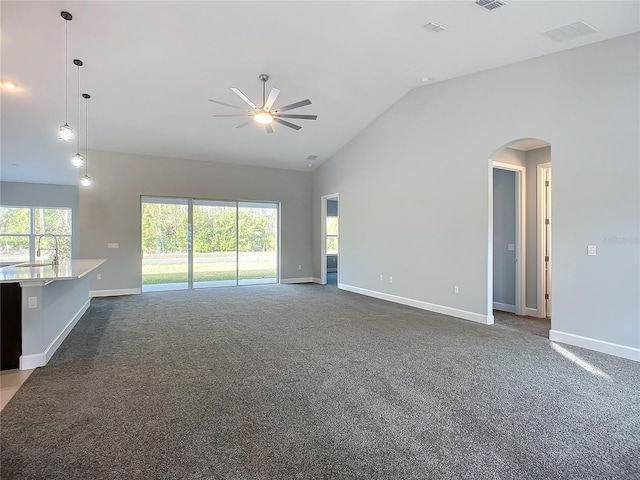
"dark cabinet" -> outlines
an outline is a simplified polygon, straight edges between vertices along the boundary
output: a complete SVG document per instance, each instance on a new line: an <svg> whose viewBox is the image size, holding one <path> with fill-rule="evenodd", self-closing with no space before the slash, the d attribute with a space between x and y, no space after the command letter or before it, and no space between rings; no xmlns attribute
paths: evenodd
<svg viewBox="0 0 640 480"><path fill-rule="evenodd" d="M19 369L19 365L20 357L22 353L22 336L21 299L22 291L19 283L9 283L5 284L0 284L0 349L1 356L0 365L0 370Z"/></svg>

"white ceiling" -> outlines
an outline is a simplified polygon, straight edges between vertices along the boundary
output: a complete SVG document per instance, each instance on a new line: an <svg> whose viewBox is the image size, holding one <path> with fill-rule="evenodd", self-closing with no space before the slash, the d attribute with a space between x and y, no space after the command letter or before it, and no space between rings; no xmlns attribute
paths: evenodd
<svg viewBox="0 0 640 480"><path fill-rule="evenodd" d="M198 160L220 161L301 170L314 170L411 89L447 79L640 31L639 1L511 1L509 5L490 12L467 1L319 2L233 1L229 2L1 1L1 76L21 85L16 92L1 91L1 172L3 180L68 184L77 184L78 173L68 162L76 147L57 140L57 127L64 122L64 24L59 11L66 10L75 16L69 24L70 122L75 128L76 88L74 58L83 59L81 90L90 94L90 148ZM206 101L210 98L243 106L229 87L237 87L258 103L261 95L260 72L272 76L268 85L282 89L276 107L307 98L314 103L289 113L318 114L318 121L297 121L303 128L298 132L277 124L270 136L258 124L235 130L241 118L214 118L210 115L239 112ZM539 32L582 20L599 29L597 33L559 44L543 37ZM430 21L439 21L451 28L436 34L421 27ZM307 155L319 155L310 169ZM421 77L432 77L432 82L422 84Z"/></svg>

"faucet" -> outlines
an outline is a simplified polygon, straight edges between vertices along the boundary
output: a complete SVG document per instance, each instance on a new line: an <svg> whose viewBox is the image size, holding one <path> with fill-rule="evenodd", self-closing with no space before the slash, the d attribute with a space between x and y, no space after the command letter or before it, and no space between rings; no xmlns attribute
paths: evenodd
<svg viewBox="0 0 640 480"><path fill-rule="evenodd" d="M59 250L57 237L53 234L47 233L48 234L43 234L38 237L37 248L36 254L39 258L42 250L55 250L54 257L51 264L55 266L59 264ZM46 236L50 236L54 238L55 244L55 249L49 248L41 248L40 245L41 239Z"/></svg>

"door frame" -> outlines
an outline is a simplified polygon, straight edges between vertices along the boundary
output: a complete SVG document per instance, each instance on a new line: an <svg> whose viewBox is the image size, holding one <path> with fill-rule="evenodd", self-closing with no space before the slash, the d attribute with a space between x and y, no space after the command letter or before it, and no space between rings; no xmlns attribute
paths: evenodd
<svg viewBox="0 0 640 480"><path fill-rule="evenodd" d="M340 206L339 193L333 193L321 197L321 224L320 229L321 237L320 241L321 249L321 278L320 284L325 285L327 284L327 271L326 248L326 231L327 209L327 200L334 199L338 199L338 230L340 233ZM339 265L340 261L340 239L338 245L338 253L337 272L338 282L339 284L340 269Z"/></svg>
<svg viewBox="0 0 640 480"><path fill-rule="evenodd" d="M549 170L550 185L549 192L549 209L551 212L552 203L551 190L552 186L551 173L551 162L537 165L537 221L537 265L536 269L537 273L537 297L538 313L541 318L551 317L551 305L553 297L551 294L552 280L552 249L553 221L552 215L550 215L550 227L551 231L548 248L549 258L549 284L546 285L545 267L544 263L545 251L545 231L545 191L545 171ZM548 312L544 296L547 290L550 294Z"/></svg>
<svg viewBox="0 0 640 480"><path fill-rule="evenodd" d="M520 315L525 315L526 299L526 166L498 162L489 159L489 207L488 215L489 219L488 238L488 271L487 316L493 318L493 222L493 169L501 169L515 172L516 242L515 248L516 262L515 289L516 293L515 300L515 314Z"/></svg>

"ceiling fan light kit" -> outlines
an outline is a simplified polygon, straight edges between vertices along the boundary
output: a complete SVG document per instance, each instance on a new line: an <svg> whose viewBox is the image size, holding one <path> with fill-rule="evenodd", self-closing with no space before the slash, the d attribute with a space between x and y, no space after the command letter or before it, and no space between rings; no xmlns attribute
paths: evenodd
<svg viewBox="0 0 640 480"><path fill-rule="evenodd" d="M257 77L262 83L262 106L259 107L237 88L232 86L231 90L236 94L251 108L250 110L240 107L219 101L210 99L209 101L217 104L246 111L245 114L218 115L214 114L213 117L238 117L247 116L252 117L235 128L242 128L250 123L252 119L258 123L264 125L267 133L273 133L273 128L271 124L275 122L299 131L302 127L282 119L285 118L311 120L316 120L318 115L282 114L281 112L295 109L313 103L307 99L275 109L272 108L280 92L278 88L271 88L268 98L266 95L266 83L269 79L268 74L262 74Z"/></svg>

